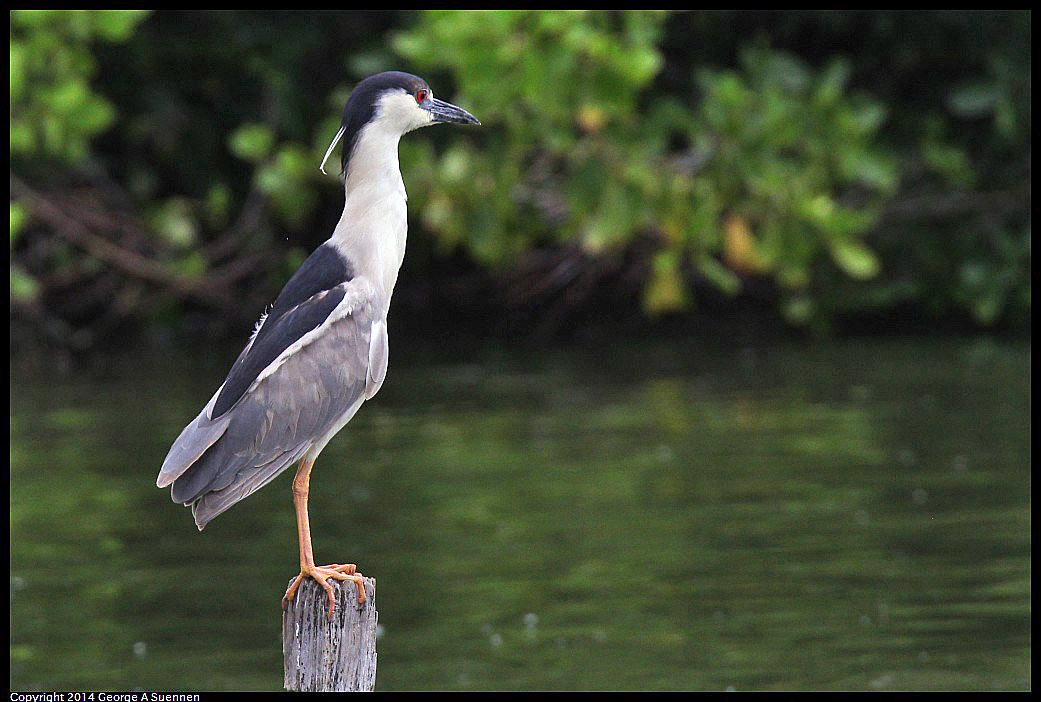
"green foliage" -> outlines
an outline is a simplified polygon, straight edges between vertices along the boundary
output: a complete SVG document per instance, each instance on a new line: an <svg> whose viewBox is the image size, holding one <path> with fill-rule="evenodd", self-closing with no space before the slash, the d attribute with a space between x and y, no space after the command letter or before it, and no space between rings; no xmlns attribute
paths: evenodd
<svg viewBox="0 0 1041 702"><path fill-rule="evenodd" d="M698 232L702 247L722 248L725 259L738 271L773 275L784 288L797 291L807 287L818 258L825 251L839 268L854 279L872 278L879 270L878 258L860 239L875 223L884 197L895 190L896 169L892 159L880 148L877 138L885 111L876 101L846 96L849 67L845 61L834 61L817 74L793 56L759 47L744 53L741 72L701 70L698 77L704 95L689 134L697 152L708 154L706 168L694 177L705 182L690 207L712 209L693 218L707 225ZM804 321L807 306L798 299L784 307L793 321ZM719 237L718 215L726 212L732 219L726 237Z"/></svg>
<svg viewBox="0 0 1041 702"><path fill-rule="evenodd" d="M672 94L661 94L652 81L664 62L657 48L666 16L659 12L507 13L429 13L411 31L397 35L394 47L425 70L450 68L457 79L463 101L481 116L487 129L479 148L460 138L437 159L424 145L411 146L409 164L424 172L423 222L449 245L462 244L488 264L508 264L538 241L575 242L593 255L618 250L643 233L656 233L664 248L654 259L643 297L646 310L655 313L681 308L690 298L680 273L686 259L711 283L731 294L740 291L739 273L771 275L787 287L804 288L822 251L852 278L870 278L879 271L879 260L860 238L876 222L880 203L896 187L896 164L876 143L886 110L874 100L846 96L850 65L838 60L816 73L793 56L760 47L746 52L739 71L701 69L696 76L703 96L694 109ZM739 218L740 235L725 236L727 218ZM845 204L854 188L856 204Z"/></svg>
<svg viewBox="0 0 1041 702"><path fill-rule="evenodd" d="M666 16L659 12L631 12L618 16L603 12L557 12L456 13L439 12L422 14L413 30L396 35L393 47L423 71L450 68L458 81L457 99L481 117L484 125L478 146L473 139L458 139L438 157L423 142L403 145L403 158L415 183L418 174L423 221L448 245L463 245L481 261L493 265L507 264L541 240L576 241L594 253L626 239L649 223L652 206L645 196L654 179L646 143L638 139L637 101L662 63L655 44Z"/></svg>
<svg viewBox="0 0 1041 702"><path fill-rule="evenodd" d="M351 88L362 76L384 69L408 70L427 77L439 96L464 106L484 122L481 129L436 129L402 140L400 150L415 235L409 257L461 252L496 279L540 248L582 253L586 262L636 261L626 289L651 316L690 308L705 289L767 297L787 322L823 328L833 319L916 310L925 319L969 318L982 327L1025 321L1030 316L1030 13L790 13L619 11L443 11L396 13L180 13L15 11L11 15L11 152L15 176L60 191L84 172L104 181L142 226L129 248L166 266L170 274L213 285L216 272L242 258L266 262L263 271L242 275L228 299L247 292L268 301L294 261L322 239L341 196L335 179L316 170ZM40 297L36 275L56 269L89 278L106 265L67 244L29 246L48 230L30 207L11 200L12 295L23 301ZM26 260L29 249L49 255L43 262ZM122 228L103 234L119 245ZM277 253L285 270L269 265Z"/></svg>
<svg viewBox="0 0 1041 702"><path fill-rule="evenodd" d="M10 150L12 157L41 158L72 164L81 163L88 156L91 139L111 126L116 118L116 109L110 102L90 89L90 81L96 71L96 63L91 52L94 41L118 42L127 40L138 22L145 18L147 11L103 11L15 10L10 13ZM39 291L39 284L22 266L12 263L10 271L10 291L13 298L24 301L35 298ZM11 246L28 218L24 206L11 201Z"/></svg>
<svg viewBox="0 0 1041 702"><path fill-rule="evenodd" d="M100 11L16 10L11 13L11 151L13 155L45 156L73 163L79 162L87 155L90 139L110 126L116 117L114 105L91 89L90 81L96 71L96 63L91 52L92 43L99 40L112 42L125 41L138 23L147 16L147 11Z"/></svg>

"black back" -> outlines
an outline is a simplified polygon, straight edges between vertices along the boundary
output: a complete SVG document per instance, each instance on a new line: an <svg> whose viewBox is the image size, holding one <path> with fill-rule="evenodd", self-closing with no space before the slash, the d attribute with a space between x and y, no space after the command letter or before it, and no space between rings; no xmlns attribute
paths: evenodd
<svg viewBox="0 0 1041 702"><path fill-rule="evenodd" d="M212 410L212 417L216 419L234 406L263 370L286 349L307 333L320 325L344 297L344 289L337 286L352 279L355 275L349 264L330 243L325 243L314 251L291 278L279 295L250 346L241 353L228 375ZM332 291L328 294L318 297L323 291Z"/></svg>
<svg viewBox="0 0 1041 702"><path fill-rule="evenodd" d="M305 301L320 291L327 290L354 277L354 273L349 263L344 259L333 245L326 242L313 251L286 284L276 299L268 315L268 321L279 317L287 311Z"/></svg>

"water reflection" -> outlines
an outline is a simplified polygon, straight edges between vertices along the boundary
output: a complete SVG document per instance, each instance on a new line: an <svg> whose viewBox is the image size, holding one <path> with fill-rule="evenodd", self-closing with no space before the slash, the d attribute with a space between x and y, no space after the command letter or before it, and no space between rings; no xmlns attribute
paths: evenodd
<svg viewBox="0 0 1041 702"><path fill-rule="evenodd" d="M312 477L312 523L318 560L350 559L378 578L381 625L378 689L1023 689L1029 688L1030 539L1029 348L968 341L706 351L671 347L618 348L607 356L577 351L537 354L484 351L456 364L399 351L382 391L324 451ZM12 377L12 687L47 689L279 689L281 682L279 597L297 566L288 478L282 478L197 533L188 514L152 482L169 443L219 382L225 360L167 359L126 363L79 380Z"/></svg>

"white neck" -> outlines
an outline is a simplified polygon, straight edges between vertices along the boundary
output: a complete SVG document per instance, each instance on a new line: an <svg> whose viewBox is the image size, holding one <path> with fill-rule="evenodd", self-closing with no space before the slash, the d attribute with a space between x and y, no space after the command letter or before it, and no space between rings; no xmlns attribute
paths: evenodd
<svg viewBox="0 0 1041 702"><path fill-rule="evenodd" d="M399 169L398 144L401 134L400 130L382 121L373 121L361 130L349 160L345 181L345 203L343 212L330 240L350 261L356 275L368 277L383 297L384 305L388 306L404 255L407 229L406 193Z"/></svg>

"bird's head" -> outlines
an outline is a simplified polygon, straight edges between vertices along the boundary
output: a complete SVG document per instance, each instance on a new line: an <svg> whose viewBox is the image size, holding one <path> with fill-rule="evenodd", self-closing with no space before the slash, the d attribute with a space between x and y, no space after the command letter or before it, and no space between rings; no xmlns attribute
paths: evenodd
<svg viewBox="0 0 1041 702"><path fill-rule="evenodd" d="M341 160L342 172L346 172L351 153L364 130L396 139L409 131L441 122L480 125L479 120L462 108L436 98L426 81L409 73L390 71L371 76L361 81L353 90L344 109L341 126L329 147L320 167L323 173L325 163L341 138L344 143Z"/></svg>

